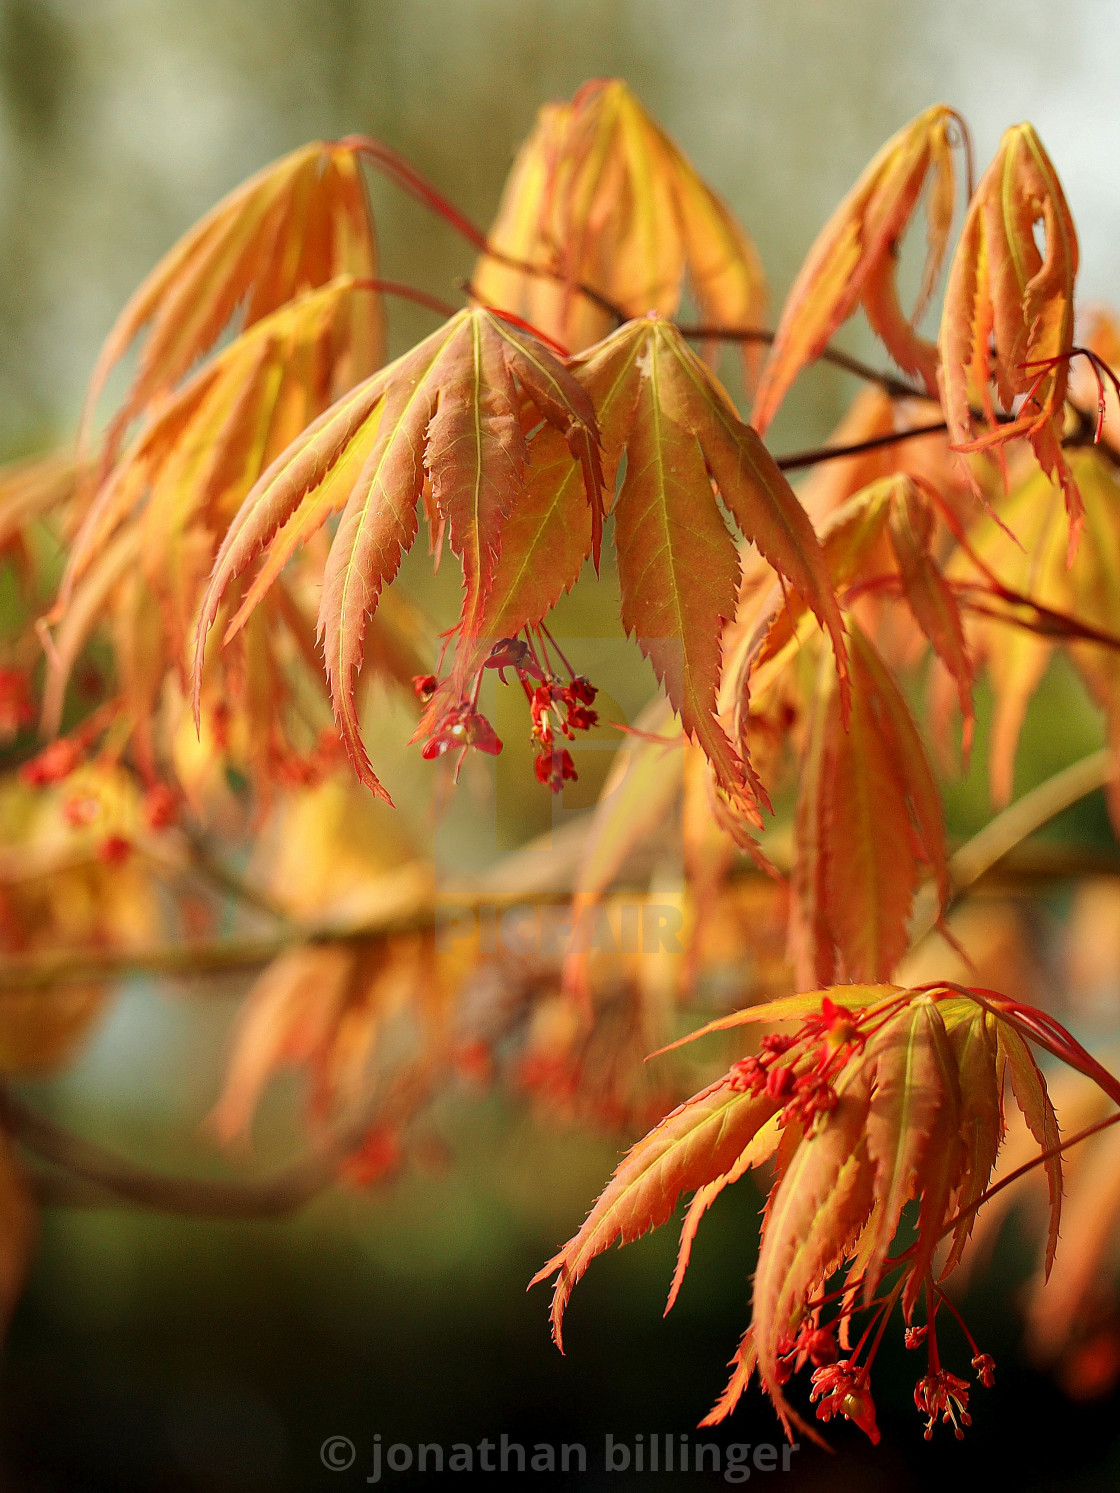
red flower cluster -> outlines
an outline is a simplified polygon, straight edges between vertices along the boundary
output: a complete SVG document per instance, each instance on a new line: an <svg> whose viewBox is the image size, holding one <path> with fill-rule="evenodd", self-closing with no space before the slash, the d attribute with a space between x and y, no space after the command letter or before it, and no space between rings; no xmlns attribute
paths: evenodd
<svg viewBox="0 0 1120 1493"><path fill-rule="evenodd" d="M831 1080L852 1053L863 1047L864 1037L850 1014L825 997L820 1015L807 1019L796 1036L770 1035L762 1038L760 1054L742 1059L732 1067L732 1088L785 1101L780 1120L782 1126L796 1121L809 1126L817 1115L831 1112L838 1100ZM818 1040L814 1059L812 1050Z"/></svg>
<svg viewBox="0 0 1120 1493"><path fill-rule="evenodd" d="M476 708L484 669L495 669L502 683L507 684L506 670L513 670L524 691L529 704L532 738L539 751L534 765L537 781L560 793L564 782L578 778L571 752L555 744L558 736L574 741L577 732L592 729L598 722L597 713L591 708L598 691L586 678L571 674L566 684L552 671L543 632L537 639L504 638L493 646L477 676L469 699L462 699L445 710L421 754L429 761L451 750L475 747L496 756L503 746L489 721ZM437 674L415 675L412 686L422 703L430 703L441 685ZM551 638L555 652L563 659Z"/></svg>

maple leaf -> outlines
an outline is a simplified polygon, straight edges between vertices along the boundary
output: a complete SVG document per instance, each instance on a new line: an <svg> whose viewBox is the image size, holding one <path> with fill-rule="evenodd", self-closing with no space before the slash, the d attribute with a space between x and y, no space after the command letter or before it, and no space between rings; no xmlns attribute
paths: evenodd
<svg viewBox="0 0 1120 1493"><path fill-rule="evenodd" d="M154 401L150 417L97 489L72 543L58 598L47 620L61 625L50 652L42 724L49 735L58 729L69 674L107 598L124 578L132 586L137 565L164 632L145 641L144 662L153 684L133 693L138 723L147 713L140 700L158 690L158 679L169 668L185 674L184 644L218 543L246 493L263 471L318 414L358 378L368 376L376 350L365 338L354 308L370 295L353 277L344 276L295 298L259 320L177 389ZM130 647L120 649L126 673Z"/></svg>
<svg viewBox="0 0 1120 1493"><path fill-rule="evenodd" d="M1050 1235L1045 1230L1038 1271L1028 1285L1025 1308L1028 1341L1032 1357L1045 1366L1058 1369L1067 1391L1077 1398L1094 1397L1107 1389L1113 1372L1107 1354L1102 1362L1094 1348L1105 1344L1114 1326L1104 1308L1110 1295L1111 1258L1120 1214L1120 1184L1117 1164L1120 1139L1112 1124L1111 1105L1098 1086L1083 1074L1068 1072L1054 1075L1049 1087L1062 1133L1068 1139L1085 1131L1096 1132L1066 1152L1062 1225L1062 1269L1050 1272L1045 1268ZM1015 1189L1005 1189L985 1212L965 1263L976 1269L978 1254L989 1247L1009 1212L1030 1206L1030 1223L1034 1226L1035 1203L1046 1197L1046 1181L1037 1173L1030 1173ZM1037 1140L1021 1114L1013 1118L995 1175L997 1182L1018 1172L1037 1151Z"/></svg>
<svg viewBox="0 0 1120 1493"><path fill-rule="evenodd" d="M734 615L736 586L743 567L714 493L770 567L795 587L830 634L844 695L847 667L841 622L818 541L806 514L754 431L739 419L724 389L669 322L651 316L626 325L572 363L573 372L593 398L602 434L604 465L609 490L625 454L626 469L613 510L624 625L652 663L688 735L704 750L721 788L748 819L756 822L765 793L746 756L737 752L715 714L721 665L721 637L725 622Z"/></svg>
<svg viewBox="0 0 1120 1493"><path fill-rule="evenodd" d="M851 979L886 979L907 948L907 925L924 858L936 867L942 902L947 894L947 863L938 793L905 701L867 640L851 628L852 710L850 727L845 731L837 711L835 675L828 658L822 660L820 681L810 717L796 821L797 851L793 875L790 942L798 983L805 989L829 983L839 968Z"/></svg>
<svg viewBox="0 0 1120 1493"><path fill-rule="evenodd" d="M488 240L492 253L480 259L473 285L482 300L520 315L575 352L591 346L611 328L614 308L629 317L653 311L668 317L676 312L686 280L704 319L731 328L760 328L766 307L765 280L758 254L746 233L620 79L598 79L585 84L569 103L550 103L539 112L535 128L518 153Z"/></svg>
<svg viewBox="0 0 1120 1493"><path fill-rule="evenodd" d="M551 1318L557 1343L572 1288L595 1256L614 1242L627 1243L668 1218L680 1193L692 1190L672 1294L678 1289L699 1216L724 1187L773 1155L778 1174L767 1203L754 1286L752 1322L734 1362L731 1382L705 1425L729 1415L755 1369L785 1425L820 1439L789 1402L784 1387L794 1369L815 1362L813 1403L833 1384L816 1413L825 1421L838 1410L878 1438L868 1379L881 1331L860 1364L870 1327L849 1359L837 1361L836 1328L844 1346L854 1313L871 1308L873 1326L900 1298L909 1324L924 1288L929 1312L930 1373L919 1385L918 1404L927 1414L942 1407L934 1320L940 1279L953 1264L986 1192L1002 1134L1001 1097L1004 1071L1010 1072L1014 1096L1043 1154L1051 1192L1051 1242L1060 1216L1062 1171L1053 1107L1024 1033L1093 1078L1114 1098L1120 1086L1049 1017L989 992L944 986L849 985L768 1002L713 1021L681 1042L746 1024L797 1021L794 1035L764 1037L759 1055L747 1057L660 1123L627 1154L576 1236L537 1274L533 1283L557 1274ZM915 1241L891 1260L886 1257L908 1203L918 1201ZM955 1236L948 1263L934 1277L934 1253L947 1233ZM846 1269L846 1287L826 1296L826 1282L840 1268ZM977 1351L972 1363L989 1383L991 1362ZM899 1278L880 1305L881 1281L898 1272ZM840 1300L834 1321L821 1321L830 1302Z"/></svg>
<svg viewBox="0 0 1120 1493"><path fill-rule="evenodd" d="M949 273L939 337L943 402L953 448L966 453L1000 448L1013 438L1027 436L1042 469L1061 483L1070 520L1070 557L1075 552L1081 521L1081 496L1061 449L1069 357L1073 347L1073 290L1079 260L1076 232L1058 177L1034 129L1026 123L1009 128L972 197ZM971 400L980 398L989 429L974 435ZM1008 419L997 421L990 390L992 382ZM1035 241L1035 229L1042 224L1043 252Z"/></svg>
<svg viewBox="0 0 1120 1493"><path fill-rule="evenodd" d="M344 509L326 564L319 621L333 706L357 775L375 792L385 797L362 742L355 701L355 675L361 669L366 622L417 534L417 505L423 495L435 544L446 528L452 548L462 559L465 590L459 635L473 637L493 581L505 526L524 487L532 455L520 420L523 402L532 406L539 420L562 432L583 468L583 493L597 532L601 499L595 418L586 394L561 364L533 337L481 308L462 311L407 354L351 391L309 426L263 476L246 498L218 553L200 611L195 658L195 692L200 688L204 640L230 584L268 547L226 632L225 642L239 631L296 550L338 509Z"/></svg>
<svg viewBox="0 0 1120 1493"><path fill-rule="evenodd" d="M126 304L103 346L90 381L82 423L83 439L87 439L95 408L111 372L141 332L148 329L137 367L106 439L110 453L130 420L159 394L173 387L200 357L210 350L240 308L243 328L272 313L301 292L346 274L369 279L377 274L376 240L361 173L360 152L353 142L315 142L298 149L261 171L222 200L166 254ZM379 362L383 335L380 297L370 295L352 304L354 342L367 341Z"/></svg>
<svg viewBox="0 0 1120 1493"><path fill-rule="evenodd" d="M954 129L964 132L959 115L941 103L921 113L883 146L818 235L788 295L756 395L750 423L764 434L797 374L820 355L834 332L862 303L871 324L893 358L906 373L919 375L931 397L937 397L937 350L913 330L929 301L944 256L953 215L955 184L952 149ZM899 305L896 282L898 246L927 184L928 251L918 302L909 320Z"/></svg>
<svg viewBox="0 0 1120 1493"><path fill-rule="evenodd" d="M28 543L28 531L33 524L59 512L67 514L87 475L88 463L69 450L61 450L0 465L0 555L10 556L15 562L23 580L29 584L35 575L32 552Z"/></svg>
<svg viewBox="0 0 1120 1493"><path fill-rule="evenodd" d="M563 1351L562 1322L572 1290L595 1257L614 1243L629 1243L668 1219L680 1194L710 1184L732 1169L780 1104L768 1097L746 1094L734 1088L729 1075L701 1091L671 1113L629 1151L576 1236L534 1276L531 1286L557 1274L551 1313L554 1340Z"/></svg>
<svg viewBox="0 0 1120 1493"><path fill-rule="evenodd" d="M876 634L881 647L891 647L895 655L907 655L905 617L893 603L896 593L905 599L914 622L956 684L964 728L964 752L970 747L974 713L972 695L974 664L966 640L959 602L934 554L938 511L945 508L942 498L922 479L901 473L871 482L832 510L820 529L822 547L835 590L845 606L857 612L865 631ZM754 597L753 636L748 633L746 655L735 659L740 671L777 661L804 632L805 605L799 597L784 597L781 606L768 610L773 593ZM751 613L751 598L744 598L739 620L743 623ZM753 646L761 627L767 629L761 650Z"/></svg>
<svg viewBox="0 0 1120 1493"><path fill-rule="evenodd" d="M1056 646L1064 648L1105 715L1109 741L1120 742L1120 650L1116 642L1120 612L1120 480L1111 464L1095 452L1073 452L1068 466L1082 503L1082 540L1071 562L1064 541L1058 485L1038 470L997 505L998 520L983 516L971 529L946 570L964 605L968 637L992 684L996 700L988 755L991 790L996 803L1006 803L1011 796L1018 739L1029 701L1040 684ZM1114 822L1120 825L1120 787L1113 776L1108 785L1109 806Z"/></svg>

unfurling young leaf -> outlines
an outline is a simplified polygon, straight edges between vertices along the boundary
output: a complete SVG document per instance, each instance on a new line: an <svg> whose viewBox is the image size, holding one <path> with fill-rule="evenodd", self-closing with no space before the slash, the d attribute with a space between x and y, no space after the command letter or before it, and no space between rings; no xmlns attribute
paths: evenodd
<svg viewBox="0 0 1120 1493"><path fill-rule="evenodd" d="M834 332L862 303L871 324L898 365L907 373L919 376L932 398L937 396L937 350L914 331L932 294L945 252L953 215L955 184L952 154L954 130L964 131L957 114L939 103L915 118L882 147L817 237L789 293L761 379L750 422L764 434L798 372L820 355ZM927 184L928 253L918 302L909 320L899 305L896 282L898 246Z"/></svg>
<svg viewBox="0 0 1120 1493"><path fill-rule="evenodd" d="M1073 346L1073 292L1078 263L1078 240L1063 190L1048 156L1032 126L1025 123L1009 128L972 198L950 269L940 331L942 395L952 445L962 453L994 449L1019 436L1028 437L1042 469L1061 483L1070 520L1070 557L1075 551L1081 524L1081 498L1061 448L1069 359ZM974 434L972 404L979 400L989 428ZM991 394L992 382L1004 412L1011 417L998 421ZM1036 225L1042 225L1043 249L1036 243Z"/></svg>
<svg viewBox="0 0 1120 1493"><path fill-rule="evenodd" d="M300 432L354 381L371 373L374 353L355 308L371 296L363 283L345 276L296 297L249 328L175 390L153 399L150 416L87 501L50 620L55 625L43 699L43 726L50 734L58 729L71 673L102 612L110 612L121 713L118 729L128 729L146 773L155 773L154 720L163 704L165 675L181 684L186 678L185 646L218 544L249 488ZM227 656L220 702L236 739L248 727L238 755L254 768L252 775L263 793L277 770L300 755L288 724L314 744L305 722L288 722L290 702L284 659L318 671L311 626L289 588L267 622L263 615L248 641L248 655ZM251 687L240 667L248 656L267 688Z"/></svg>
<svg viewBox="0 0 1120 1493"><path fill-rule="evenodd" d="M761 327L766 305L765 279L756 250L743 229L620 79L601 79L585 84L570 102L545 105L514 164L489 240L494 253L481 259L473 284L482 301L520 315L574 352L588 348L610 330L614 317L603 301L626 316L675 314L687 281L703 318L713 323L738 329Z"/></svg>

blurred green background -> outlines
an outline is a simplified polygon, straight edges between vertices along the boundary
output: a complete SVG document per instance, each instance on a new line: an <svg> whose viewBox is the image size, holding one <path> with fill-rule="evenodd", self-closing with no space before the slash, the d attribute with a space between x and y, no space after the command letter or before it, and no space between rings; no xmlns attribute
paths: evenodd
<svg viewBox="0 0 1120 1493"><path fill-rule="evenodd" d="M1120 8L1107 2L858 0L692 0L0 0L0 453L13 457L69 436L98 344L131 289L182 230L250 172L308 139L364 131L397 146L477 220L488 221L513 153L540 104L599 74L621 74L738 212L760 245L777 306L818 226L886 136L939 97L970 120L981 166L1007 124L1030 117L1056 161L1082 234L1084 296L1107 301L1120 281L1120 96L1115 87ZM575 1298L564 1359L548 1343L545 1292L524 1296L524 1282L580 1220L623 1140L540 1127L497 1100L450 1106L436 1118L449 1162L370 1195L333 1193L291 1224L213 1225L107 1213L48 1215L35 1274L1 1361L0 1482L13 1490L290 1490L362 1484L374 1433L388 1441L583 1440L592 1466L579 1486L702 1486L705 1477L595 1473L604 1433L690 1432L717 1392L745 1317L759 1199L744 1185L727 1194L700 1235L689 1280L670 1320L659 1319L676 1243L667 1231L597 1265ZM845 1425L835 1435L841 1459L802 1451L783 1488L926 1489L972 1474L1024 1489L1115 1488L1120 1480L1119 1399L1075 1408L1017 1359L1014 1284L1031 1269L1025 1246L973 1293L971 1324L1000 1360L997 1389L979 1396L968 1442L922 1443L900 1350L886 1349L878 1451ZM123 992L74 1074L25 1087L73 1128L168 1168L206 1165L210 1150L198 1128L217 1091L233 1002L132 984ZM470 255L445 227L376 185L385 274L446 294L471 270ZM1097 743L1098 727L1077 686L1056 674L1031 719L1021 780L1025 785ZM822 440L852 391L839 375L810 375L772 433L776 450ZM753 1395L721 1442L777 1440L775 1419ZM264 1129L275 1151L293 1142L294 1084L273 1097ZM955 827L967 832L987 810L977 773L950 797ZM318 1448L333 1434L355 1441L359 1460L346 1474L324 1470ZM422 312L391 307L395 352L429 328ZM1088 802L1063 828L1091 840L1107 835L1101 804ZM569 613L568 631L602 634L594 598ZM645 692L649 677L617 664L617 692ZM516 813L490 849L538 826ZM857 327L842 339L856 352L870 349ZM458 854L471 832L462 827L444 847Z"/></svg>

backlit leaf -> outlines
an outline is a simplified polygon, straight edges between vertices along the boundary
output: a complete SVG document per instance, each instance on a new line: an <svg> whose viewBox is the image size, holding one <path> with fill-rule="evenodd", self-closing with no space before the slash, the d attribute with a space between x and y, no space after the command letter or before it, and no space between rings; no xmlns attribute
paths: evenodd
<svg viewBox="0 0 1120 1493"><path fill-rule="evenodd" d="M1078 244L1072 218L1057 175L1034 129L1026 123L1009 128L972 198L950 269L940 332L943 399L952 445L963 453L993 449L1020 435L1028 437L1042 469L1061 483L1070 520L1070 554L1075 551L1081 520L1081 503L1076 483L1061 450L1069 355L1073 344L1073 292L1078 263ZM989 428L975 435L971 401L979 396ZM997 423L990 388L993 382L1002 407L1015 418ZM1034 236L1040 224L1044 242L1041 252Z"/></svg>
<svg viewBox="0 0 1120 1493"><path fill-rule="evenodd" d="M293 554L334 510L344 509L325 567L319 622L333 704L354 769L373 791L384 795L362 742L355 701L355 676L361 669L366 622L418 532L417 505L428 483L437 523L447 525L451 545L463 562L465 593L459 636L475 637L494 577L504 526L524 485L530 454L519 417L523 398L532 402L541 418L563 434L583 470L584 484L574 498L598 515L600 498L595 419L584 391L539 342L483 309L462 311L406 355L349 393L304 431L249 492L222 545L202 604L195 664L196 692L201 672L203 641L230 583L268 548L227 631L226 641L238 631Z"/></svg>
<svg viewBox="0 0 1120 1493"><path fill-rule="evenodd" d="M955 186L952 152L954 127L959 128L958 116L945 105L935 105L914 119L883 146L818 235L790 291L760 383L750 422L764 433L800 369L817 358L836 329L862 304L872 325L899 366L907 373L918 375L932 397L936 397L937 351L913 330L929 300L945 251L953 213ZM899 305L896 281L898 246L927 183L928 253L919 300L912 318L907 319Z"/></svg>
<svg viewBox="0 0 1120 1493"><path fill-rule="evenodd" d="M168 391L215 342L241 306L245 328L274 311L301 292L346 274L366 279L377 275L377 249L358 154L350 144L315 142L270 165L226 197L164 256L126 305L103 346L87 392L84 425L87 431L109 374L142 331L147 330L136 372L111 428L110 446L129 421L157 395ZM352 303L352 338L377 365L384 333L379 298L369 295Z"/></svg>
<svg viewBox="0 0 1120 1493"><path fill-rule="evenodd" d="M612 313L578 288L585 286L629 317L676 313L686 281L705 320L727 327L761 327L766 303L765 281L758 255L748 236L620 79L586 83L569 103L546 104L516 159L489 240L496 254L481 259L473 282L481 300L519 315L575 352L588 348L612 328ZM529 274L515 262L537 266L546 273Z"/></svg>

